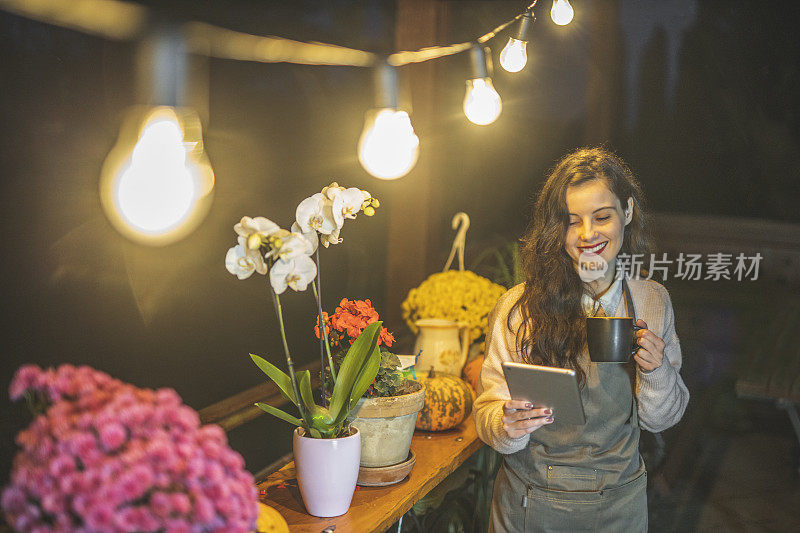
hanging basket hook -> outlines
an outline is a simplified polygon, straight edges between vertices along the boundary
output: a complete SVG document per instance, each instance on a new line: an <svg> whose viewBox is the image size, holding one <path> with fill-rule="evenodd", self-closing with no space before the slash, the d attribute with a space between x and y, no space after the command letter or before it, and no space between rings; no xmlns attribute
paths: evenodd
<svg viewBox="0 0 800 533"><path fill-rule="evenodd" d="M450 253L444 268L443 272L449 269L457 251L458 252L459 266L459 271L464 271L464 258L466 233L470 225L470 220L468 215L463 212L459 212L454 215L451 223L452 229L457 230L451 249Z"/></svg>

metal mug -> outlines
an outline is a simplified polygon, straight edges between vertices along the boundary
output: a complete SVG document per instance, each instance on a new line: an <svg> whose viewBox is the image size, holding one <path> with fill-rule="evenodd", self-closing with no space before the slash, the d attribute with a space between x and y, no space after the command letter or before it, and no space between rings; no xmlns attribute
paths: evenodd
<svg viewBox="0 0 800 533"><path fill-rule="evenodd" d="M632 317L586 317L586 333L588 350L591 361L597 363L605 362L626 363L630 358L640 347L637 343L635 332L643 328L636 325Z"/></svg>

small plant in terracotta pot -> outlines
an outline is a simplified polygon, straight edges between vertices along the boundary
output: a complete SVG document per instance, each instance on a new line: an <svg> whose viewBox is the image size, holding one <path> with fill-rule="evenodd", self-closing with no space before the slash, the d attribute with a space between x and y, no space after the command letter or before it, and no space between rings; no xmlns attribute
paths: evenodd
<svg viewBox="0 0 800 533"><path fill-rule="evenodd" d="M362 438L361 466L372 468L388 466L404 462L408 459L411 440L417 415L424 403L424 388L420 383L405 378L400 369L401 364L399 358L388 350L394 342L394 337L386 328L382 328L378 340L380 352L380 365L375 378L351 413L352 425L359 428ZM331 341L334 367L338 367L343 351L364 328L378 320L379 316L369 300L351 300L343 299L332 316L323 313L328 337ZM318 325L315 329L319 337Z"/></svg>

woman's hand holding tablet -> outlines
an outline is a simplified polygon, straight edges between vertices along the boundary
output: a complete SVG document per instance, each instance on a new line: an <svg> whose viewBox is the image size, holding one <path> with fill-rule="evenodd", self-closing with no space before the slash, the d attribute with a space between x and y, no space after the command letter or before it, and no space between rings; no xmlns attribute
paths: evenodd
<svg viewBox="0 0 800 533"><path fill-rule="evenodd" d="M507 400L503 406L503 427L511 438L518 438L534 431L542 426L553 422L552 410L548 408L536 408L529 402L522 400Z"/></svg>
<svg viewBox="0 0 800 533"><path fill-rule="evenodd" d="M529 433L547 423L552 422L555 415L559 417L560 423L583 425L586 421L575 372L567 369L521 363L503 362L502 366L512 400L505 402L503 422L507 433L509 421L511 430L519 430L523 428ZM519 421L533 418L536 422L530 421L520 424ZM544 422L543 415L550 418L550 422ZM526 433L516 432L518 438ZM511 413L515 408L524 410ZM530 432L526 430L533 427ZM549 409L550 413L545 414Z"/></svg>

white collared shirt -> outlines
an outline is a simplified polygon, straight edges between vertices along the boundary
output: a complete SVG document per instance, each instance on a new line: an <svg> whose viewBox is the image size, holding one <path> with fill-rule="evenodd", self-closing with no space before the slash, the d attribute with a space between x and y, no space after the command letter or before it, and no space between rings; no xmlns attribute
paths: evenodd
<svg viewBox="0 0 800 533"><path fill-rule="evenodd" d="M616 316L621 300L623 291L622 290L623 286L621 277L615 277L615 278L608 290L595 301L589 294L584 293L582 297L582 304L588 316L594 316L598 308L598 302L603 308L607 316Z"/></svg>

